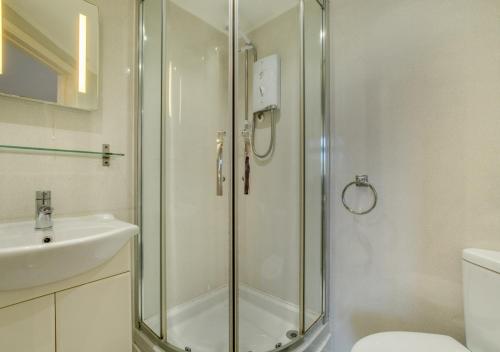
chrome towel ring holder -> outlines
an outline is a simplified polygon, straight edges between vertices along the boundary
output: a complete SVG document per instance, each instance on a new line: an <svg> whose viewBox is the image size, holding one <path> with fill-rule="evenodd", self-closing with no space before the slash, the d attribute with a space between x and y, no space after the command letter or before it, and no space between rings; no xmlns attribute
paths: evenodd
<svg viewBox="0 0 500 352"><path fill-rule="evenodd" d="M356 175L354 181L346 185L342 193L342 202L344 207L351 213L355 215L364 215L369 213L376 207L378 199L378 195L376 190L373 185L369 183L367 175ZM356 210L347 205L345 198L346 191L353 185L357 187L369 187L372 192L374 197L371 206L366 210L360 211L362 210Z"/></svg>

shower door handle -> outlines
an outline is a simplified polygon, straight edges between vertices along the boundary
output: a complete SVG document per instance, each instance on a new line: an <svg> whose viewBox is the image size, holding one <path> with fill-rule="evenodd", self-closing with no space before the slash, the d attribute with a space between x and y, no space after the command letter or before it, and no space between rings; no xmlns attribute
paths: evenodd
<svg viewBox="0 0 500 352"><path fill-rule="evenodd" d="M227 132L223 131L217 131L217 138L216 142L217 146L217 151L216 170L217 174L216 175L216 196L223 196L223 183L225 179L223 175L223 158L224 138Z"/></svg>

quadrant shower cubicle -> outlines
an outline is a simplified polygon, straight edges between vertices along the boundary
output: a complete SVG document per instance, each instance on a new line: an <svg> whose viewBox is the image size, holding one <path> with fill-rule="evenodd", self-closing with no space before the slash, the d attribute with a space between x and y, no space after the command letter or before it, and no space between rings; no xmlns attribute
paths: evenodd
<svg viewBox="0 0 500 352"><path fill-rule="evenodd" d="M329 147L328 86L328 0L141 0L139 4L140 90L139 145L139 218L141 234L137 248L136 333L165 351L219 352L282 350L300 345L310 332L325 324L328 310L328 151Z"/></svg>

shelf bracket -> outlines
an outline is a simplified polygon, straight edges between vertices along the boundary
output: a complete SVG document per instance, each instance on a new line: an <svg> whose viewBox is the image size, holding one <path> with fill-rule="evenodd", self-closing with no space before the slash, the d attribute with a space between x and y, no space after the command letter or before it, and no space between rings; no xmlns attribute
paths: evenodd
<svg viewBox="0 0 500 352"><path fill-rule="evenodd" d="M110 145L108 144L103 144L102 147L103 156L102 157L102 166L107 167L111 166L110 165L110 158L111 160L110 153Z"/></svg>

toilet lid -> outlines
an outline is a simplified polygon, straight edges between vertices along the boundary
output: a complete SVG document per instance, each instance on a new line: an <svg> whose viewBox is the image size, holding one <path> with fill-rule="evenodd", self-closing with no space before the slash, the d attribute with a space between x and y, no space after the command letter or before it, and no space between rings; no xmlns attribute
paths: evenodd
<svg viewBox="0 0 500 352"><path fill-rule="evenodd" d="M362 339L354 346L351 352L471 352L452 338L448 336L432 334L405 332L386 332L369 336Z"/></svg>

